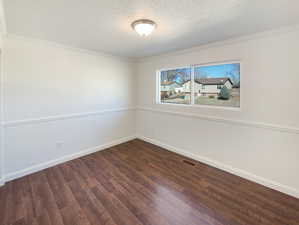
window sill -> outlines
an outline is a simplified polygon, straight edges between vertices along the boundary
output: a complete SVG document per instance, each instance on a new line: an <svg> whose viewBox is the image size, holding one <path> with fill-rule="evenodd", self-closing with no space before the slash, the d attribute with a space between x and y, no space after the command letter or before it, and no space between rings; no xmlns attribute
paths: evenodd
<svg viewBox="0 0 299 225"><path fill-rule="evenodd" d="M219 106L203 105L188 104L172 103L166 103L158 102L155 104L160 105L167 105L174 106L185 107L196 108L211 109L222 110L226 110L239 112L243 111L241 110L241 106L239 107L231 107Z"/></svg>

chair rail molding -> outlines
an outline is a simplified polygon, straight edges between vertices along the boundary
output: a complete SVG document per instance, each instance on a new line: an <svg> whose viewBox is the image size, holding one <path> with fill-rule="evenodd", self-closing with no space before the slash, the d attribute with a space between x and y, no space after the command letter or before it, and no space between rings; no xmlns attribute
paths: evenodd
<svg viewBox="0 0 299 225"><path fill-rule="evenodd" d="M88 112L79 113L67 114L51 116L42 117L27 119L22 120L6 121L2 122L2 125L4 128L9 127L15 127L30 124L42 123L60 120L65 120L79 118L93 116L101 115L102 114L113 113L129 111L133 111L137 108L132 107L129 107L125 108L119 108L102 110L98 111Z"/></svg>

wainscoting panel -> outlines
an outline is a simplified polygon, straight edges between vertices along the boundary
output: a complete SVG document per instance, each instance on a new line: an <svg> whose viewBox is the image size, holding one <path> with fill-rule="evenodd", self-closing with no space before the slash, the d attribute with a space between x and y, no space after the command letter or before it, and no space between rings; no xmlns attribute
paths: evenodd
<svg viewBox="0 0 299 225"><path fill-rule="evenodd" d="M5 129L5 161L4 170L5 181L11 180L54 165L72 159L130 140L135 138L135 111L132 109L117 109L100 112L42 118L35 119L24 121L16 121L4 123Z"/></svg>
<svg viewBox="0 0 299 225"><path fill-rule="evenodd" d="M173 113L160 112L156 110L138 110L137 134L139 138L183 155L193 158L202 162L250 180L293 196L299 198L299 187L298 172L299 170L298 157L299 135L295 132L283 132L279 129L264 128L236 123L226 122L219 120L212 120L204 118Z"/></svg>

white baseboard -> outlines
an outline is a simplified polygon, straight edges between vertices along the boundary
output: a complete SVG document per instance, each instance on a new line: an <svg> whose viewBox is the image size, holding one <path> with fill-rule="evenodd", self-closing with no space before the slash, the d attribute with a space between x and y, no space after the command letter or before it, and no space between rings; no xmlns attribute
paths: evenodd
<svg viewBox="0 0 299 225"><path fill-rule="evenodd" d="M217 161L202 156L187 152L183 150L167 144L161 142L153 139L138 135L133 135L127 137L118 139L114 141L101 145L97 146L69 155L56 159L29 167L19 171L8 174L2 179L0 179L0 186L4 185L6 181L7 182L39 171L60 164L64 162L84 156L122 143L138 138L145 141L159 146L166 149L182 155L186 156L217 168L230 173L244 178L260 184L273 189L292 196L298 198L299 198L299 190L259 176L255 175L243 170L229 166Z"/></svg>
<svg viewBox="0 0 299 225"><path fill-rule="evenodd" d="M292 187L287 186L271 180L255 175L243 170L229 166L217 161L202 156L187 152L182 149L177 148L161 142L160 141L149 138L139 135L137 135L137 138L153 144L174 152L199 161L219 169L230 173L241 177L246 179L257 183L270 188L286 194L295 197L299 199L299 190L296 189Z"/></svg>
<svg viewBox="0 0 299 225"><path fill-rule="evenodd" d="M121 138L105 144L86 149L76 153L64 156L60 158L49 161L26 168L19 171L7 174L2 180L3 184L2 185L6 182L25 176L42 170L62 163L68 161L99 151L128 141L132 140L136 138L136 135L132 135L127 137ZM1 179L0 181L0 187L1 185Z"/></svg>

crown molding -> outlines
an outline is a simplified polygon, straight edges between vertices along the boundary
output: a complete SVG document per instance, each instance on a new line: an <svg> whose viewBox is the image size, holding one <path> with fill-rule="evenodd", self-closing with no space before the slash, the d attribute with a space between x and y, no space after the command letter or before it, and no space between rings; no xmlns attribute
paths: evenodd
<svg viewBox="0 0 299 225"><path fill-rule="evenodd" d="M278 28L252 34L244 35L219 41L211 42L211 43L194 46L190 48L187 48L179 50L171 51L164 53L156 55L137 58L136 62L139 63L147 62L151 62L155 60L157 60L161 57L166 57L177 56L181 55L200 51L206 49L225 46L235 44L252 40L261 39L273 36L274 35L279 35L291 32L298 31L299 29L299 24L297 24L290 26L286 26Z"/></svg>
<svg viewBox="0 0 299 225"><path fill-rule="evenodd" d="M161 57L177 56L194 52L200 51L206 49L224 46L257 39L261 39L276 35L292 32L299 30L299 24L291 25L265 31L252 34L244 35L228 39L195 46L179 50L175 50L155 55L142 57L131 57L119 56L99 51L90 50L88 49L71 46L52 41L36 38L24 36L16 34L6 33L6 23L3 21L5 32L2 32L3 39L10 39L27 41L32 42L38 42L50 46L87 54L96 56L112 58L131 63L140 63L157 60ZM0 20L5 21L4 12L1 12L1 0L0 1Z"/></svg>
<svg viewBox="0 0 299 225"><path fill-rule="evenodd" d="M124 62L133 63L137 62L135 58L119 56L110 54L103 52L91 50L63 44L57 42L36 38L19 35L15 34L7 33L3 35L3 39L4 41L9 40L17 40L26 42L37 43L47 46L66 50L90 55L95 56L109 58Z"/></svg>

